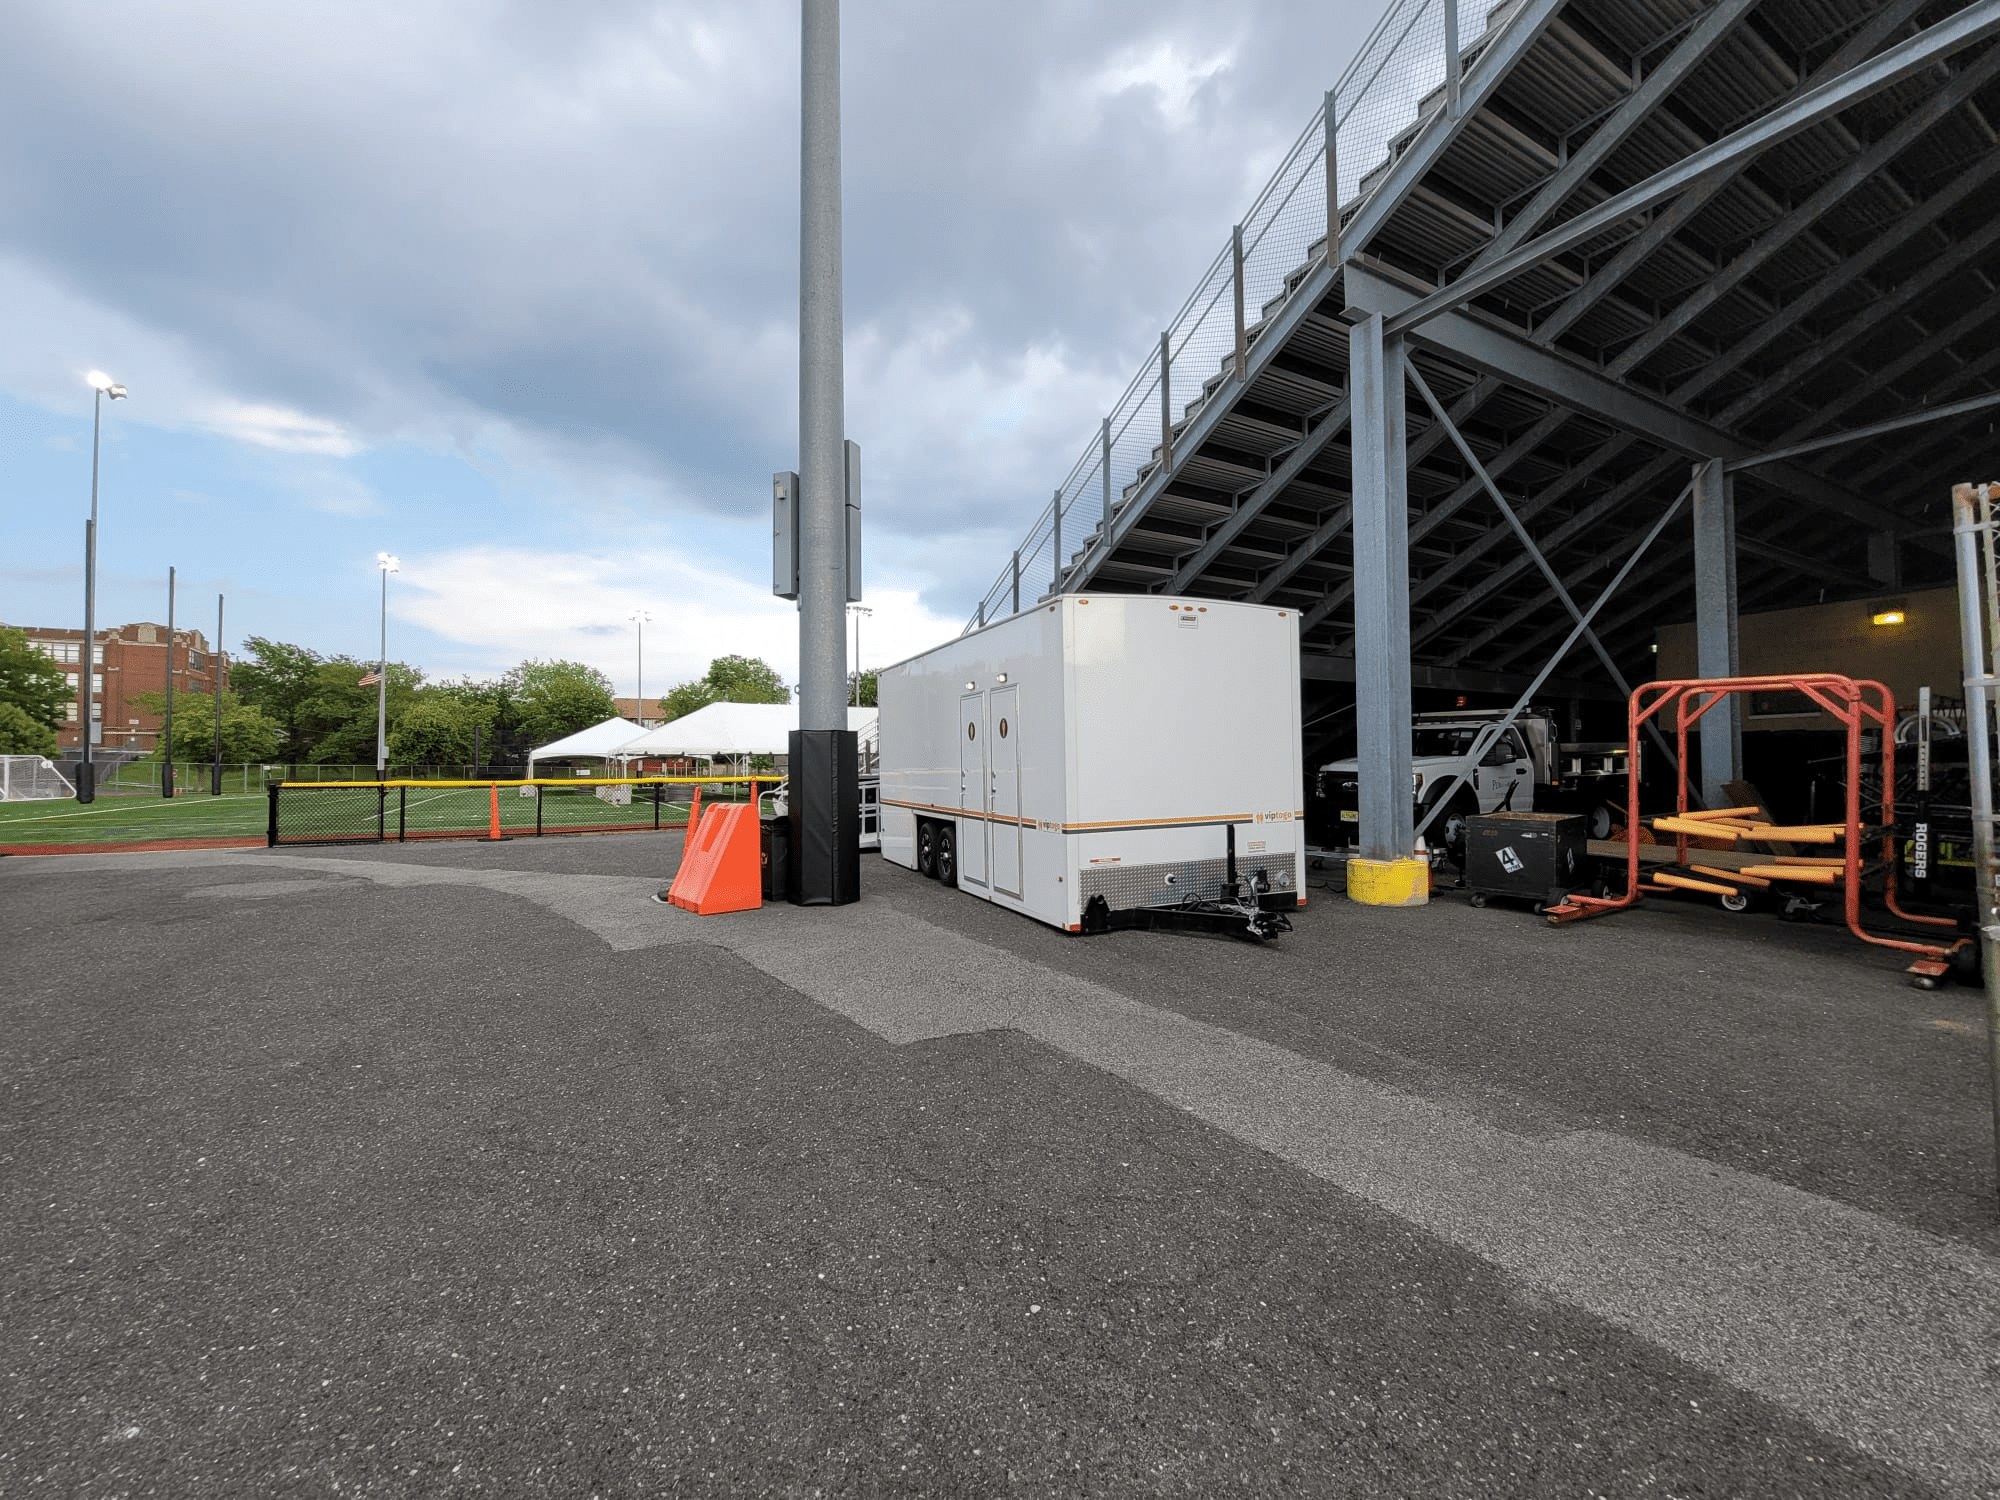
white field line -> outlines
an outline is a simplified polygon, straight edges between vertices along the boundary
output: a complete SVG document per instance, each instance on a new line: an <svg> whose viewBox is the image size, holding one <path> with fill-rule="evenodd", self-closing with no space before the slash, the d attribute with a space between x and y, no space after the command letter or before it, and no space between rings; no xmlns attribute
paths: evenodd
<svg viewBox="0 0 2000 1500"><path fill-rule="evenodd" d="M197 804L193 798L159 799L158 803L147 804L140 798L130 799L142 805L132 808L113 806L83 810L66 814L32 815L11 815L0 811L0 825L16 824L38 826L43 823L114 813L127 813L137 816L154 816L168 809L176 809L184 805L204 806L212 810L220 810L215 804L232 800L247 800L258 794L225 794L222 799L207 798Z"/></svg>

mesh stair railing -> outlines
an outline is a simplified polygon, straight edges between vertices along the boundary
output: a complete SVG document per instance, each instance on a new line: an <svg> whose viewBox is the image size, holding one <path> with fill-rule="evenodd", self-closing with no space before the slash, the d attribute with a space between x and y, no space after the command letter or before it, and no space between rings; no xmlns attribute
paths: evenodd
<svg viewBox="0 0 2000 1500"><path fill-rule="evenodd" d="M1234 232L1162 335L1161 347L1136 373L965 625L967 631L1049 596L1102 544L1107 532L1170 469L1193 455L1181 449L1181 437L1206 406L1235 382L1237 253ZM1445 0L1394 0L1331 94L1342 221L1351 218L1445 102ZM1241 227L1246 359L1326 258L1328 110L1316 111L1249 210ZM1482 32L1459 47L1460 67L1469 67L1492 44L1518 9L1521 0L1506 0L1486 10ZM1177 414L1173 394L1189 381Z"/></svg>

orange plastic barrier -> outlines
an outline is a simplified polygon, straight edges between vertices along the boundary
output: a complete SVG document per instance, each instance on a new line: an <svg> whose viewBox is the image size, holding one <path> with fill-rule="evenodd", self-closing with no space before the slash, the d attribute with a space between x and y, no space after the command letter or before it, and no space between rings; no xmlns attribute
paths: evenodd
<svg viewBox="0 0 2000 1500"><path fill-rule="evenodd" d="M489 810L490 814L489 829L489 838L494 841L498 841L502 838L497 784L490 787Z"/></svg>
<svg viewBox="0 0 2000 1500"><path fill-rule="evenodd" d="M756 909L761 906L761 830L756 804L710 806L685 848L682 863L667 896L671 903L701 915Z"/></svg>

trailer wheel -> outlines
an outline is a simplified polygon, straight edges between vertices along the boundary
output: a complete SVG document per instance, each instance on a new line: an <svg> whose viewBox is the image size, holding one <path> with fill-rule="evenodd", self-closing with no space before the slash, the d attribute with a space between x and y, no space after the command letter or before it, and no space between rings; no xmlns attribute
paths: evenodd
<svg viewBox="0 0 2000 1500"><path fill-rule="evenodd" d="M948 825L936 825L936 849L935 860L937 873L936 878L946 887L956 886L956 863L955 830Z"/></svg>
<svg viewBox="0 0 2000 1500"><path fill-rule="evenodd" d="M1739 893L1734 895L1725 895L1718 898L1723 909L1733 913L1741 913L1749 908L1750 900L1747 895Z"/></svg>
<svg viewBox="0 0 2000 1500"><path fill-rule="evenodd" d="M939 875L937 858L938 848L938 825L928 819L918 819L916 827L916 859L918 872L926 878L936 880Z"/></svg>

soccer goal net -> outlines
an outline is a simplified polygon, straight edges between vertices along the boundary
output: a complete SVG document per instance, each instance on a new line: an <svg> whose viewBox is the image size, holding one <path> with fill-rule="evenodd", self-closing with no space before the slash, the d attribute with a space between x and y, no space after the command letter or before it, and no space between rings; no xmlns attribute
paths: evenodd
<svg viewBox="0 0 2000 1500"><path fill-rule="evenodd" d="M46 800L56 800L74 796L74 788L47 758L34 755L0 755L0 802Z"/></svg>

